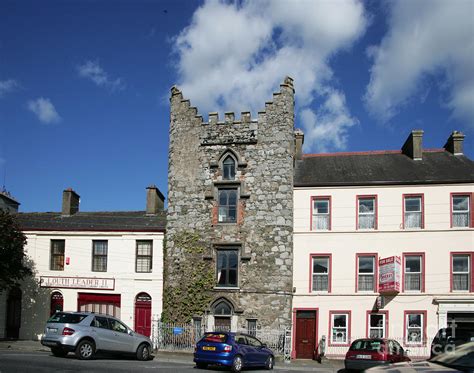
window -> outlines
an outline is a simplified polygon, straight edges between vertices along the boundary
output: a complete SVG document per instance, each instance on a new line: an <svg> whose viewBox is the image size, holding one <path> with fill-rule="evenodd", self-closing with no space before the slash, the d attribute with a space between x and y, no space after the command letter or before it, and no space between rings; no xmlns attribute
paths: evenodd
<svg viewBox="0 0 474 373"><path fill-rule="evenodd" d="M424 285L423 276L424 278L423 269L423 264L424 260L423 255L419 254L404 254L404 291L424 291Z"/></svg>
<svg viewBox="0 0 474 373"><path fill-rule="evenodd" d="M358 197L358 216L357 229L377 229L376 214L376 196L365 196L363 197Z"/></svg>
<svg viewBox="0 0 474 373"><path fill-rule="evenodd" d="M312 291L325 291L330 292L330 256L316 255L312 255L312 285L311 287Z"/></svg>
<svg viewBox="0 0 474 373"><path fill-rule="evenodd" d="M313 197L312 216L312 230L331 230L331 217L330 212L331 206L329 197Z"/></svg>
<svg viewBox="0 0 474 373"><path fill-rule="evenodd" d="M218 222L223 223L235 223L237 216L237 189L219 189L218 192L219 209L218 210Z"/></svg>
<svg viewBox="0 0 474 373"><path fill-rule="evenodd" d="M423 217L423 198L420 194L420 196L404 196L404 225L403 223L405 229L422 229L424 224Z"/></svg>
<svg viewBox="0 0 474 373"><path fill-rule="evenodd" d="M235 171L235 161L229 154L224 160L222 165L223 167L223 179L226 180L234 180L236 172Z"/></svg>
<svg viewBox="0 0 474 373"><path fill-rule="evenodd" d="M94 240L93 243L93 250L92 267L92 271L97 272L107 272L107 263L108 245L108 241L100 240L102 241Z"/></svg>
<svg viewBox="0 0 474 373"><path fill-rule="evenodd" d="M147 240L145 241L136 241L136 272L152 272L152 240Z"/></svg>
<svg viewBox="0 0 474 373"><path fill-rule="evenodd" d="M376 255L361 255L357 254L357 291L375 291L376 262Z"/></svg>
<svg viewBox="0 0 474 373"><path fill-rule="evenodd" d="M470 227L470 213L471 215L470 206L470 195L452 195L452 224L451 222L452 227Z"/></svg>
<svg viewBox="0 0 474 373"><path fill-rule="evenodd" d="M238 287L238 250L217 250L217 287Z"/></svg>
<svg viewBox="0 0 474 373"><path fill-rule="evenodd" d="M350 323L350 311L330 311L330 322L331 320L330 329L330 340L331 344L342 345L348 345L350 341L350 331L349 327Z"/></svg>
<svg viewBox="0 0 474 373"><path fill-rule="evenodd" d="M50 270L64 271L64 262L65 244L65 240L51 240L51 247L50 266Z"/></svg>
<svg viewBox="0 0 474 373"><path fill-rule="evenodd" d="M385 338L387 334L386 327L386 313L368 313L368 338Z"/></svg>
<svg viewBox="0 0 474 373"><path fill-rule="evenodd" d="M469 291L471 287L470 279L471 275L471 271L470 254L452 254L451 262L452 270L452 291Z"/></svg>
<svg viewBox="0 0 474 373"><path fill-rule="evenodd" d="M247 319L247 328L248 334L255 337L256 336L257 324L257 320L255 319Z"/></svg>
<svg viewBox="0 0 474 373"><path fill-rule="evenodd" d="M127 328L124 324L117 320L113 319L108 319L110 327L111 330L122 333L127 333Z"/></svg>
<svg viewBox="0 0 474 373"><path fill-rule="evenodd" d="M426 315L426 311L405 311L405 343L410 344L421 345L425 343Z"/></svg>

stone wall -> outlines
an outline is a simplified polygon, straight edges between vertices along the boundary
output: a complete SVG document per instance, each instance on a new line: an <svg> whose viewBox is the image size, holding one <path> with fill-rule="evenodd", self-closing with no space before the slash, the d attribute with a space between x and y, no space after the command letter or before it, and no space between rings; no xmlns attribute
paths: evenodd
<svg viewBox="0 0 474 373"><path fill-rule="evenodd" d="M234 113L226 113L224 120L220 122L217 113L210 113L208 122L204 123L197 111L176 87L172 87L171 100L168 190L168 210L165 267L165 287L169 293L164 295L164 315L175 315L174 308L187 307L188 301L184 295L181 302L170 296L188 274L197 256L180 247L181 236L196 233L205 247L200 260L208 263L209 270L216 272L216 248L232 244L240 249L239 272L239 287L234 289L221 289L214 287L215 283L202 286L201 291L207 293L208 303L199 311L192 311L197 316L212 312L212 305L215 300L225 297L233 306L239 328L245 324L245 319L257 319L260 326L279 327L289 325L291 321L293 251L293 187L294 127L294 91L292 78L286 78L278 93L274 93L273 101L265 103L265 110L258 113L258 120L251 120L249 112L242 113L240 120L235 120ZM230 184L238 188L239 198L236 224L219 224L217 220L217 187ZM224 154L230 150L238 162L235 181L223 180L219 162Z"/></svg>

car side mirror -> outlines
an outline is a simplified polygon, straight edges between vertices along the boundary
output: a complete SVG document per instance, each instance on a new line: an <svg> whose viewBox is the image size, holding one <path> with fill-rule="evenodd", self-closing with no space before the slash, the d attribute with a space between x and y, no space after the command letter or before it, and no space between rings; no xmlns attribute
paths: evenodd
<svg viewBox="0 0 474 373"><path fill-rule="evenodd" d="M127 335L134 336L134 332L130 329L129 328L127 333L129 334Z"/></svg>
<svg viewBox="0 0 474 373"><path fill-rule="evenodd" d="M402 348L402 352L403 356L408 356L408 354L409 350L403 350Z"/></svg>
<svg viewBox="0 0 474 373"><path fill-rule="evenodd" d="M267 344L264 344L264 342L261 346L261 348L267 348Z"/></svg>

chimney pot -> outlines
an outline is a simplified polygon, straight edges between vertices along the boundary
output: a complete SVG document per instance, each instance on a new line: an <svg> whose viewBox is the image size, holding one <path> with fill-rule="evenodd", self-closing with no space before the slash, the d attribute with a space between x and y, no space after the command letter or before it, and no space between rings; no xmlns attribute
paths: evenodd
<svg viewBox="0 0 474 373"><path fill-rule="evenodd" d="M148 215L154 215L158 214L158 212L163 210L164 208L164 201L165 199L163 195L155 185L151 185L146 188L147 190L146 213Z"/></svg>
<svg viewBox="0 0 474 373"><path fill-rule="evenodd" d="M70 216L73 215L79 211L79 207L80 197L72 188L68 188L63 191L62 206L62 215L66 216Z"/></svg>
<svg viewBox="0 0 474 373"><path fill-rule="evenodd" d="M446 150L454 155L462 155L463 153L463 143L465 136L465 135L458 131L453 131L449 138L444 146L445 150Z"/></svg>
<svg viewBox="0 0 474 373"><path fill-rule="evenodd" d="M408 156L414 160L422 160L423 152L422 140L424 131L422 130L412 130L410 134L404 144L402 148L402 153Z"/></svg>

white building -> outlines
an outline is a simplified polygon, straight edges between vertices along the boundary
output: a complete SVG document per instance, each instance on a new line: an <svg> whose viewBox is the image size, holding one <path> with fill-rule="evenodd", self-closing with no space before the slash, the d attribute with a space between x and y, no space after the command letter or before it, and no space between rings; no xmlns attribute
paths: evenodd
<svg viewBox="0 0 474 373"><path fill-rule="evenodd" d="M43 331L46 320L57 310L74 311L84 310L110 314L119 317L132 328L143 334L150 335L152 315L160 315L162 310L163 278L163 241L166 218L163 208L165 198L155 186L147 187L147 211L107 212L79 212L79 197L72 189L64 190L62 212L54 213L18 213L18 219L27 238L25 253L34 272L34 277L24 281L21 287L0 294L0 307L8 312L0 312L0 338L38 339Z"/></svg>
<svg viewBox="0 0 474 373"><path fill-rule="evenodd" d="M319 343L324 335L326 342L326 357L343 357L353 339L372 336L387 337L397 339L411 356L429 356L431 341L439 328L447 326L449 319L474 329L474 213L474 163L463 155L462 144L464 136L454 131L443 149L422 150L422 131L412 131L401 151L300 155L296 162L294 197L294 245L293 358L312 358L317 352ZM379 260L395 256L400 259L400 290L392 288L390 293L379 297L387 275L379 276ZM302 134L297 137L297 148L301 149Z"/></svg>

